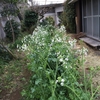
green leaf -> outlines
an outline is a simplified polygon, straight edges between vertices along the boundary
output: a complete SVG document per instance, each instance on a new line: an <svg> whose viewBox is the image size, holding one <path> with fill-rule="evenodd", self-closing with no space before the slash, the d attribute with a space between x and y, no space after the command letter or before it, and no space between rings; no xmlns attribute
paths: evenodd
<svg viewBox="0 0 100 100"><path fill-rule="evenodd" d="M31 88L31 92L34 93L35 91L35 89L33 88Z"/></svg>
<svg viewBox="0 0 100 100"><path fill-rule="evenodd" d="M42 79L38 79L35 81L35 85L38 85L40 83Z"/></svg>
<svg viewBox="0 0 100 100"><path fill-rule="evenodd" d="M52 61L55 62L57 61L57 58L52 58Z"/></svg>
<svg viewBox="0 0 100 100"><path fill-rule="evenodd" d="M47 100L53 100L52 96Z"/></svg>
<svg viewBox="0 0 100 100"><path fill-rule="evenodd" d="M25 96L26 95L26 91L24 89L21 93L22 96Z"/></svg>

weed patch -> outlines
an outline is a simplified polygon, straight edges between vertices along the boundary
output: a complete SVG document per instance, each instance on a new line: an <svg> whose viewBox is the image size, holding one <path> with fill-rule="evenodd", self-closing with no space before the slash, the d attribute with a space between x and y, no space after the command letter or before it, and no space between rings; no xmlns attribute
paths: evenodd
<svg viewBox="0 0 100 100"><path fill-rule="evenodd" d="M44 27L40 26L38 26L34 32L33 35L31 35L24 37L22 46L18 45L19 50L21 50L27 52L27 57L30 62L28 64L28 68L31 72L31 78L26 89L23 89L22 94L23 98L26 100L71 100L94 100L95 96L96 93L98 89L95 92L93 89L91 83L91 82L89 79L90 83L89 86L87 86L87 82L88 82L85 71L83 65L85 60L84 59L84 55L88 54L85 52L87 52L86 48L82 48L82 49L77 51L77 50L74 49L76 42L76 40L71 39L71 38L64 35L63 27L59 28L61 29L48 28L49 26ZM81 67L83 68L83 79L79 71L80 66ZM91 87L90 89L89 87L90 85Z"/></svg>

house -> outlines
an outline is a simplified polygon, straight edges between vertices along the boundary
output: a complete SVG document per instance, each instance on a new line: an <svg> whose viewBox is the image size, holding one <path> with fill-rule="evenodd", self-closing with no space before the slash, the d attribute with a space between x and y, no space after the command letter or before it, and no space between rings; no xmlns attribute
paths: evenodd
<svg viewBox="0 0 100 100"><path fill-rule="evenodd" d="M55 25L57 25L61 22L60 21L59 17L63 11L63 3L58 3L60 4L55 4L41 5L40 7L41 9L44 8L49 10L44 14L44 19L47 17L51 16L54 20L55 21Z"/></svg>
<svg viewBox="0 0 100 100"><path fill-rule="evenodd" d="M94 42L96 41L100 41L100 0L70 0L69 4L71 3L75 3L76 7L76 21L77 33L83 32L84 33L85 33L88 39L82 39L85 41L90 43L88 44L92 44L94 46L100 46L100 42L96 43Z"/></svg>

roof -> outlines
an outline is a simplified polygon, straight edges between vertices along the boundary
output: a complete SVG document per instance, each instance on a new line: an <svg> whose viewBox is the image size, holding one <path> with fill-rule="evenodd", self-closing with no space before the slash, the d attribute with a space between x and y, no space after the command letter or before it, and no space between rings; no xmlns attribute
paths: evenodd
<svg viewBox="0 0 100 100"><path fill-rule="evenodd" d="M78 1L79 0L70 0L69 4L72 3L74 3Z"/></svg>
<svg viewBox="0 0 100 100"><path fill-rule="evenodd" d="M63 3L58 3L54 4L50 4L44 5L40 5L40 7L58 7L63 5Z"/></svg>

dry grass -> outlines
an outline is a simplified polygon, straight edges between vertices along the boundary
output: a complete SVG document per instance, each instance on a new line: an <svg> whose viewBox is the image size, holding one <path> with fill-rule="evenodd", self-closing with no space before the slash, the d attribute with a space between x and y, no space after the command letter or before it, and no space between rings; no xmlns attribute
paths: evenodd
<svg viewBox="0 0 100 100"><path fill-rule="evenodd" d="M83 42L79 40L77 40L76 49L82 49L80 48L84 47L88 49L88 54L89 55L85 56L85 60L84 67L86 71L86 74L89 74L91 68L92 70L93 68L93 76L92 81L93 79L93 85L97 87L98 86L100 86L100 50L97 50L97 49L90 46ZM69 36L73 38L74 39L75 39L75 35L73 34L66 34ZM100 93L100 88L99 91ZM98 99L99 100L100 100L100 98Z"/></svg>
<svg viewBox="0 0 100 100"><path fill-rule="evenodd" d="M78 49L82 48L83 47L87 48L88 50L88 54L89 55L85 56L85 61L84 65L86 72L86 74L89 74L91 68L92 70L93 68L93 75L92 82L93 80L93 85L97 87L98 86L100 86L100 50L97 50L97 49L90 46L83 42L79 40L78 41L76 47ZM74 40L74 35L73 34L69 34L69 36L71 36ZM96 100L100 100L100 96L99 98ZM99 94L100 92L100 87L99 89Z"/></svg>

